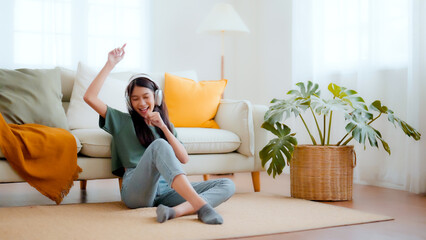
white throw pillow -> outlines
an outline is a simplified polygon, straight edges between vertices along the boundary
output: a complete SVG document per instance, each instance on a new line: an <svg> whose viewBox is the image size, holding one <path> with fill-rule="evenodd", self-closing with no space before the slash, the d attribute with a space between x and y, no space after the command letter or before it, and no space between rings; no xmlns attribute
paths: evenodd
<svg viewBox="0 0 426 240"><path fill-rule="evenodd" d="M84 102L83 97L88 87L98 73L83 63L79 63L77 71L74 85L67 114L68 123L71 130L74 129L91 128L98 128L98 121L99 117L98 113L91 108L88 104ZM100 99L109 106L117 109L126 113L127 110L125 96L125 89L127 85L127 79L123 80L115 79L111 77L108 77L103 85L99 94Z"/></svg>

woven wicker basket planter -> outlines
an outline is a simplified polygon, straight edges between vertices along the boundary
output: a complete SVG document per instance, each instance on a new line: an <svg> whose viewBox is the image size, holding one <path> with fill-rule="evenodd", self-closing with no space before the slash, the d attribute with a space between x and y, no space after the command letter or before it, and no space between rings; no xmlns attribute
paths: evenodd
<svg viewBox="0 0 426 240"><path fill-rule="evenodd" d="M353 169L356 163L356 158L353 146L325 146L299 145L295 147L293 158L292 158L290 165L291 191L291 197L311 200L326 201L335 201L352 200L353 173Z"/></svg>

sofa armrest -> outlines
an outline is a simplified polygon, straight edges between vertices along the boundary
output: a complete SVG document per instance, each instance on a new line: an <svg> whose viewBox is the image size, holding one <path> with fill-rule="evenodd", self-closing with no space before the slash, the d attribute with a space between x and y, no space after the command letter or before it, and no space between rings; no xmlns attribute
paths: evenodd
<svg viewBox="0 0 426 240"><path fill-rule="evenodd" d="M214 119L221 128L232 132L236 134L240 137L241 145L236 151L246 156L254 156L254 134L253 121L252 106L250 102L246 100L238 100L222 99L220 102L217 113Z"/></svg>
<svg viewBox="0 0 426 240"><path fill-rule="evenodd" d="M268 108L266 105L253 105L253 115L255 142L255 164L254 168L256 172L257 171L264 170L261 164L261 160L259 156L259 152L272 138L273 137L271 133L261 127L264 121L264 116Z"/></svg>

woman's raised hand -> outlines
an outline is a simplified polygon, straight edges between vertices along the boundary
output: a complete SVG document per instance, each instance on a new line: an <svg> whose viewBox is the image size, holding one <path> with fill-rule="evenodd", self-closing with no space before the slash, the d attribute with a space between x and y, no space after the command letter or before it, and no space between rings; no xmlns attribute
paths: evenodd
<svg viewBox="0 0 426 240"><path fill-rule="evenodd" d="M125 54L124 48L126 47L126 43L120 48L116 48L112 50L108 53L108 62L114 65L115 65L122 60Z"/></svg>

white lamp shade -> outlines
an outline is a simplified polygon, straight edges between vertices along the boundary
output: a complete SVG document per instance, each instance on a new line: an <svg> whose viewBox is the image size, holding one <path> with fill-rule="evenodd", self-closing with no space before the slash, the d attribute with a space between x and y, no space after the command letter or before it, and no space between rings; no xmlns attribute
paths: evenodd
<svg viewBox="0 0 426 240"><path fill-rule="evenodd" d="M244 23L238 14L234 9L232 5L225 3L220 3L215 5L212 11L207 16L198 28L198 32L208 32L213 33L225 31L245 32L248 33L249 31L248 27Z"/></svg>

